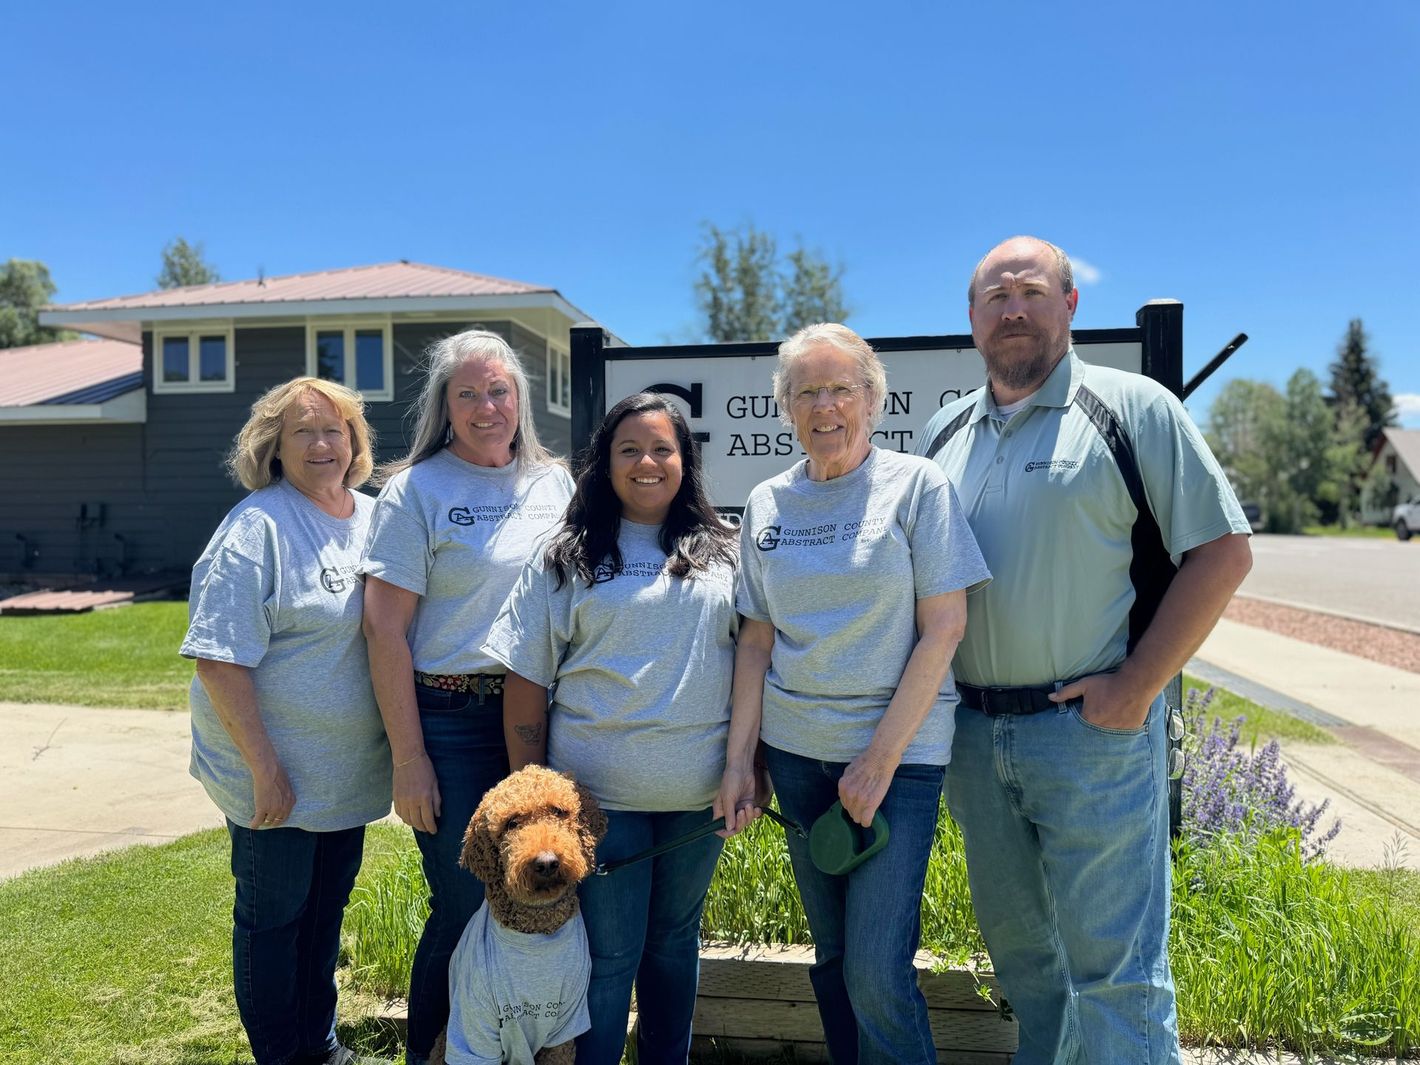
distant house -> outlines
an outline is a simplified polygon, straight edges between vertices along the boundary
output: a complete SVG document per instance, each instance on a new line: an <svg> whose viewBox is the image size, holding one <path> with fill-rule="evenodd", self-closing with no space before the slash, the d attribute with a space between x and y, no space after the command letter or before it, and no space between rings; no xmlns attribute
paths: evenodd
<svg viewBox="0 0 1420 1065"><path fill-rule="evenodd" d="M0 351L0 447L7 459L0 471L0 577L93 574L109 577L187 571L222 516L244 493L226 478L221 461L256 397L272 386L305 372L341 381L364 394L383 461L405 450L405 413L417 390L416 368L430 342L473 325L498 332L522 355L530 376L538 431L550 448L565 454L570 440L570 326L589 318L554 289L433 266L404 262L192 287L47 307L40 322L97 335L102 338Z"/></svg>
<svg viewBox="0 0 1420 1065"><path fill-rule="evenodd" d="M1388 524L1394 503L1420 500L1420 429L1386 428L1374 453L1372 463L1362 495L1362 520L1367 523Z"/></svg>

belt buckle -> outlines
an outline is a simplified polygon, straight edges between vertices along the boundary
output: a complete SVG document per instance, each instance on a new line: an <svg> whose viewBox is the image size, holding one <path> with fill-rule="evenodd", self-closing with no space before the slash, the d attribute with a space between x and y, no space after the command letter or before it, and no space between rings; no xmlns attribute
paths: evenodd
<svg viewBox="0 0 1420 1065"><path fill-rule="evenodd" d="M998 686L987 686L981 688L981 711L990 717L1010 715L1010 710L1004 708L997 710L992 709L992 695L1002 693L1009 689Z"/></svg>

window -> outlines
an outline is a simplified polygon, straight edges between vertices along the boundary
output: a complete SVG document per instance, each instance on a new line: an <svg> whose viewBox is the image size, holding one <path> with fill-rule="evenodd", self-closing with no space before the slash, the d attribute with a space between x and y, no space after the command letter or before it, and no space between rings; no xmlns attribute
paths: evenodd
<svg viewBox="0 0 1420 1065"><path fill-rule="evenodd" d="M547 359L547 404L550 411L570 417L571 411L570 354L549 343Z"/></svg>
<svg viewBox="0 0 1420 1065"><path fill-rule="evenodd" d="M185 392L232 392L234 388L234 353L233 332L230 326L177 332L155 332L153 341L154 359L153 392L158 393Z"/></svg>
<svg viewBox="0 0 1420 1065"><path fill-rule="evenodd" d="M386 320L354 323L309 323L307 329L307 372L311 375L341 383L361 393L366 400L386 401L393 399L393 350L390 322Z"/></svg>

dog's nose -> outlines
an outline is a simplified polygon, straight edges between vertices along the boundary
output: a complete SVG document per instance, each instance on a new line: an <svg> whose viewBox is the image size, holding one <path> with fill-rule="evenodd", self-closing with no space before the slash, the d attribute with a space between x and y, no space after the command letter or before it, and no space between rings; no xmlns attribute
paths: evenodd
<svg viewBox="0 0 1420 1065"><path fill-rule="evenodd" d="M551 852L543 852L536 857L533 863L535 871L541 876L551 876L558 871L560 864L558 856Z"/></svg>

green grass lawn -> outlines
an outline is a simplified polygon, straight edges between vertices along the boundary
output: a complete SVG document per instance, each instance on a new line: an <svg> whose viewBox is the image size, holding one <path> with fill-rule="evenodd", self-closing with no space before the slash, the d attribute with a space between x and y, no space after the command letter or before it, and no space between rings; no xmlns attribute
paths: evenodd
<svg viewBox="0 0 1420 1065"><path fill-rule="evenodd" d="M0 1057L8 1065L66 1062L81 1065L223 1065L251 1061L231 990L230 955L232 891L227 835L219 830L200 833L161 847L134 847L114 854L35 871L0 883ZM375 1021L383 1001L372 995L343 992L341 1038L361 1051L393 1057L399 1044L394 1030ZM362 881L376 876L410 840L408 829L373 825L368 837Z"/></svg>
<svg viewBox="0 0 1420 1065"><path fill-rule="evenodd" d="M1317 536L1331 536L1373 538L1396 539L1395 534L1392 528L1384 526L1360 525L1354 525L1344 528L1337 525L1313 525L1304 527L1302 535Z"/></svg>
<svg viewBox="0 0 1420 1065"><path fill-rule="evenodd" d="M1184 679L1185 701L1189 696L1189 691L1195 689L1201 694L1213 688L1212 700L1207 709L1208 718L1219 717L1228 722L1243 716L1242 742L1251 748L1277 738L1284 746L1288 741L1325 744L1335 742L1334 737L1325 729L1281 711L1272 710L1224 689L1213 687L1206 682L1185 674Z"/></svg>
<svg viewBox="0 0 1420 1065"><path fill-rule="evenodd" d="M0 616L0 691L5 699L21 702L50 702L74 705L155 709L185 709L194 665L177 654L187 626L187 602L151 602L75 615Z"/></svg>

